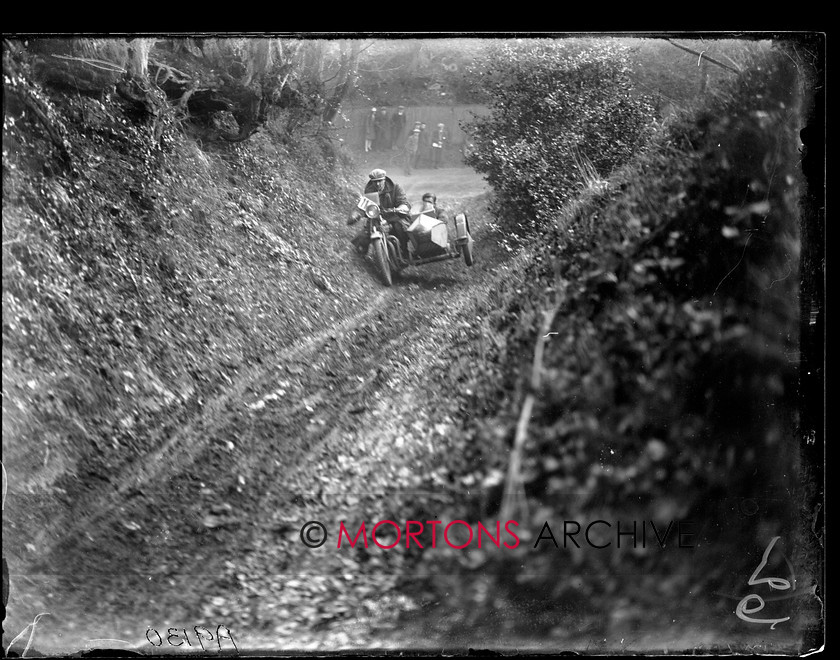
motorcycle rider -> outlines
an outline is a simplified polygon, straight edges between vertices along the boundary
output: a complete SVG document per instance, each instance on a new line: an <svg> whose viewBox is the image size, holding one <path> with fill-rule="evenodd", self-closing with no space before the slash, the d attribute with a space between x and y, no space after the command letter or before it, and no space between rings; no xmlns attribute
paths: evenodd
<svg viewBox="0 0 840 660"><path fill-rule="evenodd" d="M410 204L402 187L387 176L386 171L380 168L376 168L369 173L369 180L363 193L377 192L379 196L379 204L382 216L390 225L391 231L398 240L403 260L407 260L409 240L407 229L410 224L409 220ZM367 252L367 245L361 246L355 238L353 242L360 251Z"/></svg>

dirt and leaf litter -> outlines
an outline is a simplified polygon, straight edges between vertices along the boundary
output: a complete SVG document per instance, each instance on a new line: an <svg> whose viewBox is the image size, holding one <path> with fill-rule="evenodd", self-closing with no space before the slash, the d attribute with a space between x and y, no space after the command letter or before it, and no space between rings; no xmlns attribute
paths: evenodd
<svg viewBox="0 0 840 660"><path fill-rule="evenodd" d="M334 435L327 446L322 446L310 453L311 459L285 474L283 488L266 495L259 508L270 511L279 497L287 500L267 524L269 535L255 538L245 560L253 571L229 566L229 574L249 596L252 607L242 610L241 603L219 602L218 615L239 616L258 640L260 629L287 636L291 643L323 648L342 643L363 647L370 643L372 630L393 625L398 615L418 607L398 587L410 572L406 553L382 552L375 547L337 550L333 548L306 549L299 541L300 520L322 520L329 530L337 530L341 520L354 527L364 520L398 519L422 500L431 511L453 496L443 489L428 490L423 474L439 474L439 457L452 449L452 433L459 411L456 397L423 374L435 374L429 363L440 369L441 349L434 350L437 338L421 332L407 338L417 349L412 358L415 367L393 371L387 383L388 389L370 403L366 425L357 424ZM278 576L267 581L261 577L273 572ZM362 386L363 376L351 379Z"/></svg>
<svg viewBox="0 0 840 660"><path fill-rule="evenodd" d="M374 629L393 625L398 615L416 607L397 585L406 576L408 558L397 555L366 555L319 559L301 547L298 533L301 519L320 519L336 528L340 516L347 520L382 519L399 516L402 508L414 506L421 475L447 450L447 429L454 428L458 413L458 395L445 385L451 357L443 347L469 330L469 322L456 320L472 304L469 289L454 296L452 287L444 287L425 302L401 299L397 315L376 315L342 342L329 341L306 369L293 364L267 390L255 390L251 410L254 415L283 410L290 400L307 421L303 430L319 443L319 434L328 433L322 445L315 444L295 470L285 471L282 486L275 494L283 503L261 502L257 510L282 510L285 514L271 523L273 530L269 538L256 537L245 561L260 568L246 572L226 565L225 574L253 596L247 603L214 600L211 609L221 616L233 611L246 613L242 624L251 637L264 627L288 635L292 648L309 643L324 649L342 643L366 646ZM323 370L327 390L339 379L349 382L347 395L370 393L363 403L347 412L364 417L354 424L353 434L327 426L335 412L334 398L317 393L304 397L305 388L297 391L298 380L312 388L315 371ZM388 357L385 367L375 362L365 370L347 360L348 350L354 358L368 346L355 335L383 343ZM434 330L424 330L420 321L431 309L435 310ZM289 527L289 511L300 510L296 526ZM433 503L442 500L437 492L419 496ZM301 584L285 581L290 575L307 577ZM435 393L441 400L427 402L427 390ZM268 573L280 576L267 582L259 577ZM399 505L401 491L409 491L403 504ZM348 629L355 632L344 642ZM284 616L278 625L277 612Z"/></svg>

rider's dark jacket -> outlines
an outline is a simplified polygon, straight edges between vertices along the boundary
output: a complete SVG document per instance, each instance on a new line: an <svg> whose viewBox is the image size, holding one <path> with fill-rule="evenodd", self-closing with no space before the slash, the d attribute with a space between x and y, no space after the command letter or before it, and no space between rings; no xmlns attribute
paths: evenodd
<svg viewBox="0 0 840 660"><path fill-rule="evenodd" d="M379 208L395 208L401 205L405 205L407 214L411 206L404 191L401 187L386 176L384 186L381 192L377 190L376 184L373 180L369 181L365 188L364 193L379 192ZM409 240L407 230L411 223L407 216L394 213L383 213L382 217L390 224L391 230L399 240L401 248L405 254Z"/></svg>
<svg viewBox="0 0 840 660"><path fill-rule="evenodd" d="M395 183L391 178L386 176L384 188L379 194L379 204L380 208L395 208L401 205L404 205L410 209L410 204L404 191L400 185ZM363 191L366 193L377 192L376 181L370 180ZM386 220L393 221L397 217L390 216L386 216Z"/></svg>

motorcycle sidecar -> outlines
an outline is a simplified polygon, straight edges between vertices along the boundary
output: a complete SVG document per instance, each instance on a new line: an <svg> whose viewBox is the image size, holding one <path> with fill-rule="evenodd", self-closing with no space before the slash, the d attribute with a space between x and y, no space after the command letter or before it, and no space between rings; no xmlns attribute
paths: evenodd
<svg viewBox="0 0 840 660"><path fill-rule="evenodd" d="M420 265L433 262L458 258L463 255L466 265L471 266L473 262L472 255L472 248L473 240L469 232L469 225L466 213L460 213L455 216L455 223L456 235L454 240L450 240L448 226L444 221L437 219L431 212L423 212L411 215L413 221L407 230L411 241L414 253L410 261L411 265Z"/></svg>

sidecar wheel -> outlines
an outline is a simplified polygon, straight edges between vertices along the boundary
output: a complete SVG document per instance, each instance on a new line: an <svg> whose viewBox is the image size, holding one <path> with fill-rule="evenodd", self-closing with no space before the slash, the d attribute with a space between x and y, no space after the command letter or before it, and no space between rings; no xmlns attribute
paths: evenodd
<svg viewBox="0 0 840 660"><path fill-rule="evenodd" d="M462 247L462 251L464 259L466 266L472 266L474 262L472 250L473 246L473 240L468 233L467 240Z"/></svg>
<svg viewBox="0 0 840 660"><path fill-rule="evenodd" d="M377 239L372 243L373 253L373 259L376 270L384 285L390 287L392 284L392 275L389 262L382 239Z"/></svg>

